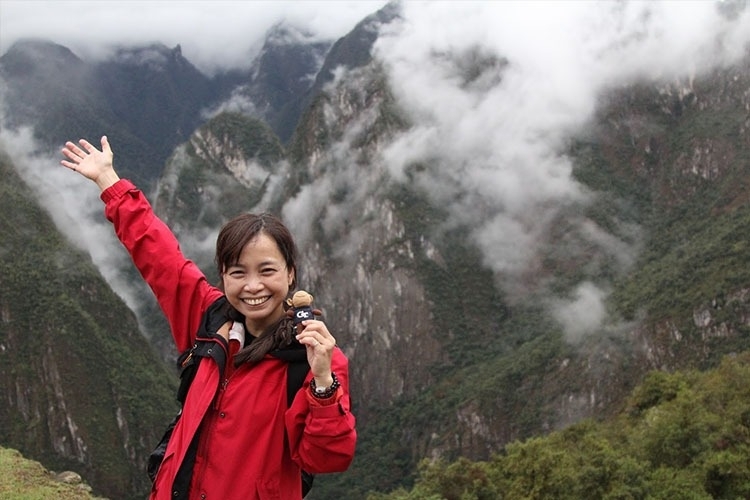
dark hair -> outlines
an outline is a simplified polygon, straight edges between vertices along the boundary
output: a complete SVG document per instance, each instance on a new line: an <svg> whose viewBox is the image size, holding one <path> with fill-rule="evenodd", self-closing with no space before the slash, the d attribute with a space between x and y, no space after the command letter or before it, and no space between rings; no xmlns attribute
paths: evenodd
<svg viewBox="0 0 750 500"><path fill-rule="evenodd" d="M217 238L216 245L215 261L223 290L223 274L225 269L237 263L246 244L262 233L272 238L277 245L285 261L288 272L294 270L294 277L289 290L295 289L297 282L297 249L290 231L279 218L269 213L259 214L242 214L228 221L221 229Z"/></svg>
<svg viewBox="0 0 750 500"><path fill-rule="evenodd" d="M290 292L296 288L298 271L296 265L297 249L290 231L278 217L268 213L259 214L242 214L228 221L221 229L217 238L216 247L215 261L220 278L220 287L223 291L223 276L225 269L237 263L244 247L260 234L265 234L275 241L285 261L288 272L294 270L294 276L290 288ZM290 345L294 340L294 328L292 319L285 317L260 334L258 338L248 346L241 349L234 357L234 365L238 366L244 363L255 363L264 357L268 352ZM229 317L235 320L239 320L241 315L232 308Z"/></svg>

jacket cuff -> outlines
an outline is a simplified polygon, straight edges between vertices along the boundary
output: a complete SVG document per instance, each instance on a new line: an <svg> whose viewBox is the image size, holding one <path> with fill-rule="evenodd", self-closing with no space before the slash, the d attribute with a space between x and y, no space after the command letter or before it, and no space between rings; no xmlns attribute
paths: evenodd
<svg viewBox="0 0 750 500"><path fill-rule="evenodd" d="M133 189L136 189L135 185L127 179L120 179L114 184L106 189L101 193L100 197L105 204L110 202L112 200L118 198L122 196L127 192Z"/></svg>

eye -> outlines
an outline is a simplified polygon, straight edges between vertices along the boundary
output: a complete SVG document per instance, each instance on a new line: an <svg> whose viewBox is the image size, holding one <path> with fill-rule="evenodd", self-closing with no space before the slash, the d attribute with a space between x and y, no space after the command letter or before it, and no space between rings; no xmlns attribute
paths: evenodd
<svg viewBox="0 0 750 500"><path fill-rule="evenodd" d="M230 269L227 273L227 275L233 278L240 278L244 276L244 271L243 271L239 269Z"/></svg>

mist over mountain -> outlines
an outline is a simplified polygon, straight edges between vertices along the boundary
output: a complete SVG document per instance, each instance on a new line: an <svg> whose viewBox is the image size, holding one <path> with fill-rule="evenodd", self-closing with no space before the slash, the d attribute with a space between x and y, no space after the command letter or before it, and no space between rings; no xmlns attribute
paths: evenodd
<svg viewBox="0 0 750 500"><path fill-rule="evenodd" d="M51 471L75 470L95 484L98 492L112 498L135 498L135 493L147 491L150 483L143 473L148 454L163 432L164 418L178 410L173 398L176 387L174 371L161 362L159 356L141 335L136 317L104 280L86 253L70 244L56 228L50 216L38 203L36 197L18 175L9 156L4 153L0 156L2 179L2 222L0 301L2 305L2 326L0 330L0 389L5 403L0 414L0 441L42 461Z"/></svg>
<svg viewBox="0 0 750 500"><path fill-rule="evenodd" d="M165 362L174 357L162 318L103 222L93 189L57 166L56 151L64 140L86 137L94 143L105 132L114 146L117 170L138 182L180 239L184 251L214 280L212 244L222 222L240 211L269 210L281 214L293 230L302 254L301 286L311 291L351 363L353 396L360 429L359 451L350 472L316 480L315 498L363 498L369 490L385 491L407 483L421 458L486 458L510 442L556 430L586 418L606 418L619 410L628 394L649 371L714 367L724 355L749 349L750 287L747 190L750 155L750 15L742 3L543 3L539 9L504 3L393 3L366 19L340 40L309 39L304 30L276 25L249 69L206 76L183 57L179 46L125 47L105 61L87 62L53 41L20 41L0 57L3 97L2 149L31 190L21 198L47 208L59 232L89 255L111 287L130 307L145 338ZM36 444L2 441L39 460L48 448L41 433ZM29 421L9 387L7 421ZM63 450L54 452L89 470L97 465ZM9 228L24 227L20 211L6 211ZM0 343L8 349L16 342L3 325ZM6 310L18 299L0 297ZM104 491L94 477L86 481Z"/></svg>

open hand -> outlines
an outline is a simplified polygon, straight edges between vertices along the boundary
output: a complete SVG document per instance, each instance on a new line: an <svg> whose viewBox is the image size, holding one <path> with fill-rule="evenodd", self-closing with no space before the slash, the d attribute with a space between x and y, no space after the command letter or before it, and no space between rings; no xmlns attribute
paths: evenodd
<svg viewBox="0 0 750 500"><path fill-rule="evenodd" d="M115 172L113 165L113 153L106 136L101 137L101 151L84 139L79 140L80 147L74 143L69 141L65 143L62 153L67 159L60 162L63 166L79 173L85 177L97 183L100 187L103 190L115 183L119 178Z"/></svg>

